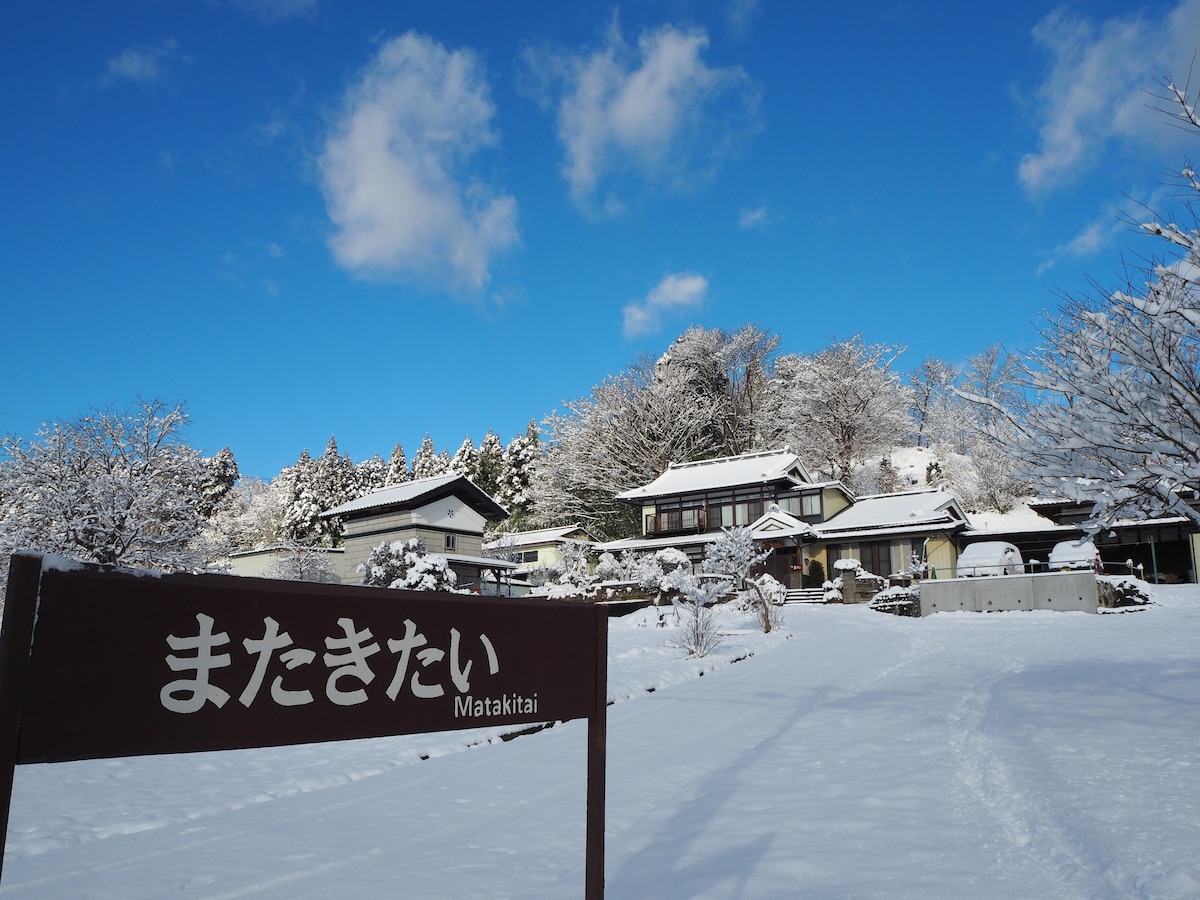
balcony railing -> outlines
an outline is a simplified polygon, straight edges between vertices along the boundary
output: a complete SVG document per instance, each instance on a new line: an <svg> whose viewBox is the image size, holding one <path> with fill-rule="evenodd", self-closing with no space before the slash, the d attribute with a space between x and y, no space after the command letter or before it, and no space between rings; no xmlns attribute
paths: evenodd
<svg viewBox="0 0 1200 900"><path fill-rule="evenodd" d="M707 511L702 508L680 509L663 511L645 516L644 530L646 535L663 535L687 533L700 533L707 530Z"/></svg>

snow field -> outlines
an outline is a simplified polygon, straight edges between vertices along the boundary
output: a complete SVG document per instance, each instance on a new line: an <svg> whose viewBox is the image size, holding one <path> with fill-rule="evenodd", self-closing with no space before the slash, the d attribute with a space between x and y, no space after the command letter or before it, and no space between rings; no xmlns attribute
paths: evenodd
<svg viewBox="0 0 1200 900"><path fill-rule="evenodd" d="M1200 887L1200 660L1194 646L1200 618L1200 587L1160 588L1158 605L1137 613L1098 616L1079 613L942 614L904 620L857 607L788 607L786 629L765 637L726 616L727 643L713 660L681 660L653 611L611 622L608 726L607 891L610 897L1196 897ZM575 722L460 753L466 744L497 739L493 730L249 751L21 767L17 772L3 883L6 897L568 897L582 894L587 723Z"/></svg>

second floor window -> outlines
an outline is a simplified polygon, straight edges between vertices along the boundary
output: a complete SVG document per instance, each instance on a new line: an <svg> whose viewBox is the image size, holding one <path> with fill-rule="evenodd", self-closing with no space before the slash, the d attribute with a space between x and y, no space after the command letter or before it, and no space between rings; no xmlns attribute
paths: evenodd
<svg viewBox="0 0 1200 900"><path fill-rule="evenodd" d="M444 539L444 549L447 551L455 551L457 547L456 535L452 534L445 534Z"/></svg>

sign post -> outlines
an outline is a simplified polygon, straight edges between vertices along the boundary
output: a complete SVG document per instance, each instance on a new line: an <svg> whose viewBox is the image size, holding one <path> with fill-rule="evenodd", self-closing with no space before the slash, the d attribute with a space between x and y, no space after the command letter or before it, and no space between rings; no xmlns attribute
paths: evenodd
<svg viewBox="0 0 1200 900"><path fill-rule="evenodd" d="M586 897L603 897L607 663L607 610L594 604L324 585L213 575L143 575L20 553L12 558L0 646L0 843L6 831L14 767L19 764L273 746L449 730L489 725L517 725L589 718Z"/></svg>

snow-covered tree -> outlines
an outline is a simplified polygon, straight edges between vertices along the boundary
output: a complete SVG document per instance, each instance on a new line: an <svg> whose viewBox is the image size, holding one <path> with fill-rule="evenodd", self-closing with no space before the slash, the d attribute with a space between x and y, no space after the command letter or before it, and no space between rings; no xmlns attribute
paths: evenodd
<svg viewBox="0 0 1200 900"><path fill-rule="evenodd" d="M281 537L286 540L335 546L340 542L342 527L341 520L322 518L324 512L358 497L364 492L354 464L350 458L339 452L335 437L331 436L324 452L315 461L305 449L294 466L285 468L280 474L284 500L284 517Z"/></svg>
<svg viewBox="0 0 1200 900"><path fill-rule="evenodd" d="M260 549L277 545L282 541L284 508L283 500L284 484L280 478L268 483L257 478L247 477L239 480L238 484L209 519L200 537L198 546L202 551L207 565L211 567L225 562L233 552Z"/></svg>
<svg viewBox="0 0 1200 900"><path fill-rule="evenodd" d="M728 576L735 587L742 589L741 599L753 610L763 632L768 633L782 621L774 590L768 586L768 593L764 593L762 584L749 578L751 572L765 561L772 552L769 548L762 548L755 544L750 529L744 526L723 527L721 536L710 544L706 551L702 566L705 572Z"/></svg>
<svg viewBox="0 0 1200 900"><path fill-rule="evenodd" d="M362 585L412 590L457 592L457 577L444 556L429 552L419 537L406 540L382 543L372 551L366 563L359 565L358 572L363 575Z"/></svg>
<svg viewBox="0 0 1200 900"><path fill-rule="evenodd" d="M94 410L72 421L43 425L32 442L10 437L0 440L0 449L7 458L0 466L0 551L5 559L16 550L32 550L106 564L174 571L197 570L203 566L202 554L194 545L204 526L201 489L209 473L198 454L182 440L188 417L182 405L170 406L159 400L139 401L124 409Z"/></svg>
<svg viewBox="0 0 1200 900"><path fill-rule="evenodd" d="M385 486L387 475L387 466L379 455L376 454L366 459L354 464L355 496L362 496Z"/></svg>
<svg viewBox="0 0 1200 900"><path fill-rule="evenodd" d="M419 479L433 477L445 473L447 461L442 459L437 452L431 436L427 433L412 463L412 478Z"/></svg>
<svg viewBox="0 0 1200 900"><path fill-rule="evenodd" d="M978 418L971 404L962 399L954 389L962 376L957 365L935 357L927 357L916 369L908 373L906 378L910 393L913 446L930 448L936 445L952 447L961 453L966 452L965 438L978 431Z"/></svg>
<svg viewBox="0 0 1200 900"><path fill-rule="evenodd" d="M1126 515L1181 515L1200 525L1200 512L1185 499L1200 483L1200 218L1194 205L1200 197L1200 182L1190 164L1183 169L1180 185L1188 198L1181 211L1188 224L1158 216L1140 226L1145 232L1165 239L1172 255L1131 270L1122 289L1107 292L1095 285L1088 296L1069 298L1043 334L1044 344L1023 369L1023 385L1034 395L1026 411L983 398L981 404L1012 432L998 435L1020 462L1021 471L1047 493L1092 504L1092 520L1101 523ZM1166 78L1161 84L1173 124L1200 136L1200 119L1187 92Z"/></svg>
<svg viewBox="0 0 1200 900"><path fill-rule="evenodd" d="M450 461L448 471L470 477L478 467L480 454L469 435L468 435Z"/></svg>
<svg viewBox="0 0 1200 900"><path fill-rule="evenodd" d="M500 439L490 428L481 442L477 464L475 470L470 476L472 481L482 490L494 497L498 496L501 480L503 476L504 458L504 448Z"/></svg>
<svg viewBox="0 0 1200 900"><path fill-rule="evenodd" d="M594 387L589 396L565 404L565 410L549 415L543 423L545 453L540 457L532 484L534 508L542 524L583 523L598 537L612 538L636 535L640 525L636 511L612 499L615 494L657 478L670 463L694 461L756 448L765 422L774 412L764 401L776 338L748 325L733 335L697 328L684 332L657 361L646 357Z"/></svg>
<svg viewBox="0 0 1200 900"><path fill-rule="evenodd" d="M563 557L563 562L544 567L540 574L540 579L545 587L549 597L553 599L572 599L585 596L590 592L597 579L596 575L591 571L591 545L585 541L567 540L560 545L560 552Z"/></svg>
<svg viewBox="0 0 1200 900"><path fill-rule="evenodd" d="M770 435L772 445L792 447L813 469L829 477L850 481L859 465L900 445L913 428L908 417L909 397L900 375L891 368L903 349L889 345L865 344L859 335L807 356L787 355L776 361L776 378L772 400L774 427Z"/></svg>
<svg viewBox="0 0 1200 900"><path fill-rule="evenodd" d="M266 570L265 577L283 580L319 583L329 583L334 581L336 577L327 550L295 541L286 541L281 548L280 556Z"/></svg>
<svg viewBox="0 0 1200 900"><path fill-rule="evenodd" d="M729 593L731 586L729 582L718 579L701 579L691 572L680 569L663 578L663 590L670 594L682 620L679 632L673 643L686 652L689 657L704 658L721 644L722 639L712 607Z"/></svg>
<svg viewBox="0 0 1200 900"><path fill-rule="evenodd" d="M531 488L538 517L545 525L579 522L600 538L630 537L640 531L637 511L614 499L615 494L653 480L672 462L684 462L716 454L718 446L713 439L711 412L699 410L692 396L673 389L672 384L654 380L653 367L644 361L619 376L610 377L592 389L591 395L565 404L565 412L552 414L544 420L543 432L547 435L546 453L540 458Z"/></svg>
<svg viewBox="0 0 1200 900"><path fill-rule="evenodd" d="M500 475L494 496L497 501L508 509L517 527L522 527L528 518L533 502L530 487L535 467L541 454L539 433L536 421L530 420L524 434L516 436L506 447L501 458Z"/></svg>
<svg viewBox="0 0 1200 900"><path fill-rule="evenodd" d="M407 457L401 444L397 443L394 447L388 461L384 482L384 486L391 486L400 484L410 480Z"/></svg>
<svg viewBox="0 0 1200 900"><path fill-rule="evenodd" d="M307 449L303 449L295 464L283 469L277 477L280 489L283 512L280 537L285 540L316 542L319 534L319 515L324 511L315 493L315 462Z"/></svg>
<svg viewBox="0 0 1200 900"><path fill-rule="evenodd" d="M240 476L237 463L232 452L228 447L223 447L214 457L201 459L205 473L200 485L201 502L200 511L205 518L210 518L232 492Z"/></svg>

